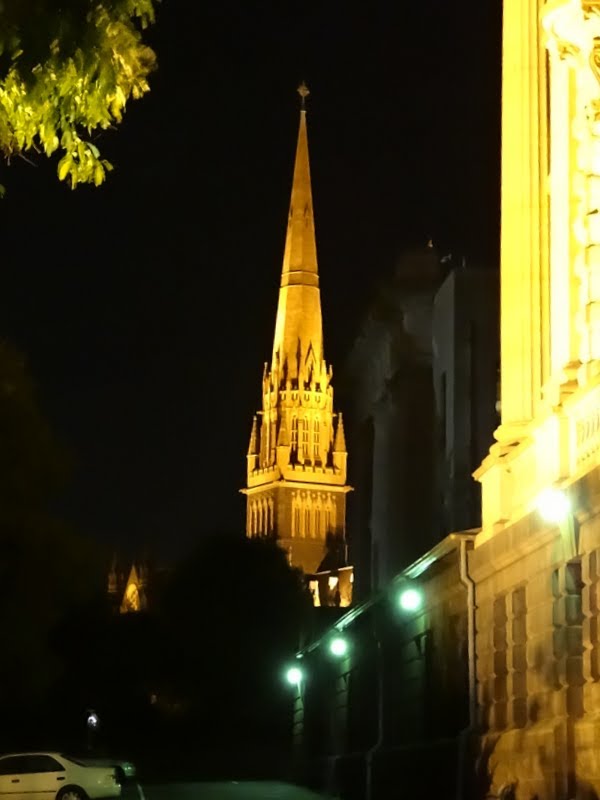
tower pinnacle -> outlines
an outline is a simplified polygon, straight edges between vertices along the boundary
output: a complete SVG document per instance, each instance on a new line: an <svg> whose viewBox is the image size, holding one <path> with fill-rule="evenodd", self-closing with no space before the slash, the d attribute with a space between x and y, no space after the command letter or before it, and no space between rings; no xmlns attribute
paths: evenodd
<svg viewBox="0 0 600 800"><path fill-rule="evenodd" d="M309 91L303 82L298 89L302 102L286 235L272 357L272 370L277 363L281 369L280 375L296 383L306 371L308 358L320 365L323 359L322 321L318 269L306 122L305 99Z"/></svg>
<svg viewBox="0 0 600 800"><path fill-rule="evenodd" d="M306 97L311 93L306 84L303 80L297 90L297 91L301 98L301 110L304 111L306 110Z"/></svg>

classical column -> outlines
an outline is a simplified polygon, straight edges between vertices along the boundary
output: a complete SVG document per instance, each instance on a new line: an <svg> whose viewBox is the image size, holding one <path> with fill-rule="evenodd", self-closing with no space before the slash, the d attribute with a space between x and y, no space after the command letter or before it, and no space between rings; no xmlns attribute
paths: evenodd
<svg viewBox="0 0 600 800"><path fill-rule="evenodd" d="M564 371L572 361L572 308L574 299L571 287L571 270L572 254L570 177L572 166L571 128L572 120L570 97L571 72L566 62L561 59L556 48L550 47L550 109L551 149L550 196L551 234L550 244L552 269L551 293L551 378L554 390L554 402L558 403L560 387L573 376Z"/></svg>
<svg viewBox="0 0 600 800"><path fill-rule="evenodd" d="M543 374L542 356L546 350L547 322L543 315L544 305L547 222L545 182L547 169L546 98L546 71L540 66L546 56L540 41L538 17L541 1L503 0L502 162L501 249L501 380L502 423L497 433L500 443L513 441L523 436L540 403Z"/></svg>

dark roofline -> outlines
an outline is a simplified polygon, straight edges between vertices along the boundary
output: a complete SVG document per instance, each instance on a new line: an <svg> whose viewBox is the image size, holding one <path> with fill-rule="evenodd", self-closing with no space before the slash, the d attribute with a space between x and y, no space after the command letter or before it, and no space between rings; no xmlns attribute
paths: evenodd
<svg viewBox="0 0 600 800"><path fill-rule="evenodd" d="M349 611L339 619L323 634L316 640L296 653L296 658L302 658L316 649L330 636L333 631L342 632L369 609L388 597L390 591L396 584L416 579L434 564L458 548L462 542L473 542L481 529L474 528L464 531L451 533L418 559L395 576L386 587L370 598Z"/></svg>

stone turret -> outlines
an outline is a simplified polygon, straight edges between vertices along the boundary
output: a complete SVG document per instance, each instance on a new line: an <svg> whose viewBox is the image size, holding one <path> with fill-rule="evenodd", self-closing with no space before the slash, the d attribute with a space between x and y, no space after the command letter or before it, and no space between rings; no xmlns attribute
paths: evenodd
<svg viewBox="0 0 600 800"><path fill-rule="evenodd" d="M253 420L247 456L248 468L248 472L253 471L256 467L259 453L258 446L257 417L255 414Z"/></svg>
<svg viewBox="0 0 600 800"><path fill-rule="evenodd" d="M333 459L334 467L341 472L346 473L347 459L347 452L345 436L342 413L339 413L333 450Z"/></svg>

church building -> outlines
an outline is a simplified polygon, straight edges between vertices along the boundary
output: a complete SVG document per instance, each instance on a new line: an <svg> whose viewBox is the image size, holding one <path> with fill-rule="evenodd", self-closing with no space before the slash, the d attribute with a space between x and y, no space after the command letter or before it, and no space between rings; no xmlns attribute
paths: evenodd
<svg viewBox="0 0 600 800"><path fill-rule="evenodd" d="M342 580L349 582L350 571L346 568L346 546L345 533L346 495L350 490L346 483L347 454L342 415L334 412L332 377L332 367L324 360L323 329L309 159L305 101L309 91L304 84L298 89L302 102L271 362L264 365L262 384L262 408L253 419L247 458L247 486L241 491L247 495L246 536L273 536L287 553L291 565L300 568L309 576L329 572L327 586L347 595L349 587L342 588Z"/></svg>

